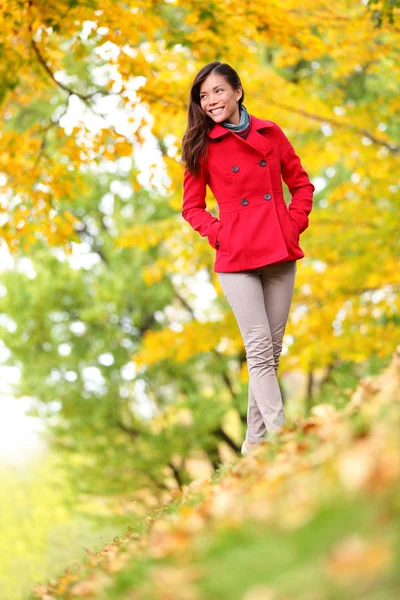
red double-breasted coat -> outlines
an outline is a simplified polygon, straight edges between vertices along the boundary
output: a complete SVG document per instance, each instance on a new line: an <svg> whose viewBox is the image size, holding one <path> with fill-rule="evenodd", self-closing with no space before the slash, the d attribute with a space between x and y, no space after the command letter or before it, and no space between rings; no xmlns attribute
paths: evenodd
<svg viewBox="0 0 400 600"><path fill-rule="evenodd" d="M202 236L207 236L209 243L216 251L214 272L234 272L301 258L305 256L299 245L300 234L309 226L308 216L312 209L312 199L315 188L303 167L292 145L280 127L272 121L259 119L251 114L251 127L246 140L219 124L215 124L209 134L207 158L200 161L199 175L195 176L184 170L182 217ZM206 188L207 184L215 196L219 209L218 219L206 210ZM287 185L292 196L289 206L285 203L282 185L282 179Z"/></svg>

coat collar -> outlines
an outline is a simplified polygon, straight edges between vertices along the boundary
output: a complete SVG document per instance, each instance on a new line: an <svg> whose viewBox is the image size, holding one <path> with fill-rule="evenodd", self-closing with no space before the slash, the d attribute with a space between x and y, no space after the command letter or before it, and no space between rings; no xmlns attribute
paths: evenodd
<svg viewBox="0 0 400 600"><path fill-rule="evenodd" d="M235 135L235 137L239 141L252 146L264 155L268 154L272 147L271 143L263 135L258 132L263 129L273 127L276 125L272 121L260 119L250 114L251 118L251 127L246 139L240 137ZM220 124L216 123L208 135L209 138L216 139L228 134L234 135L232 131L224 127Z"/></svg>

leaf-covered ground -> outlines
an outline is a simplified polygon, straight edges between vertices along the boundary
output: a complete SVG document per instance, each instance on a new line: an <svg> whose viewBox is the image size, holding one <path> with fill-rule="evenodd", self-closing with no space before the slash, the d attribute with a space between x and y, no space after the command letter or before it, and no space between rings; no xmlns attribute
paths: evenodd
<svg viewBox="0 0 400 600"><path fill-rule="evenodd" d="M343 409L339 411L329 404L319 404L313 408L311 416L295 423L288 422L275 438L265 442L257 451L220 470L209 480L198 480L174 492L171 501L133 525L125 536L115 539L96 554L89 551L85 562L68 567L60 578L36 586L30 598L43 600L80 598L153 600L357 600L398 600L400 586L400 346L386 369L377 377L364 378Z"/></svg>

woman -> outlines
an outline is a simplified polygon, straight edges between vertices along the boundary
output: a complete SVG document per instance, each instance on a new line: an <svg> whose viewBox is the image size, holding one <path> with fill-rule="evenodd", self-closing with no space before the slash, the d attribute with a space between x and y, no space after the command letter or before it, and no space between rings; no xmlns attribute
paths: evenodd
<svg viewBox="0 0 400 600"><path fill-rule="evenodd" d="M299 245L300 234L308 227L314 187L287 137L276 123L250 115L243 104L244 92L239 76L229 65L215 61L201 68L191 87L187 129L182 142L182 160L185 166L182 216L202 237L207 236L209 244L216 250L214 269L218 276L223 292L234 313L244 342L249 373L247 429L241 452L245 454L256 449L263 440L266 431L270 434L278 430L286 422L277 374L283 338L291 303L297 266L295 261L305 256ZM213 193L219 206L219 218L214 217L206 208L206 188L207 184ZM282 177L293 197L288 208L285 202L282 185Z"/></svg>

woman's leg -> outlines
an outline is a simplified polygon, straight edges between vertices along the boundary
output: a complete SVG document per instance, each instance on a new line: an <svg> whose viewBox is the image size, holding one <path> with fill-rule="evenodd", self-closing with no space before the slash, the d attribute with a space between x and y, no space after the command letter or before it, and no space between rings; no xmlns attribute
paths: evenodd
<svg viewBox="0 0 400 600"><path fill-rule="evenodd" d="M297 269L297 261L294 260L279 264L266 266L258 269L260 275L264 293L264 302L271 333L273 349L275 372L277 376L282 346L282 342L288 318L293 295L295 276ZM248 424L252 419L253 425L253 429L259 439L265 435L266 428L253 393L251 384L249 386L248 414L247 418Z"/></svg>
<svg viewBox="0 0 400 600"><path fill-rule="evenodd" d="M282 342L287 323L292 300L295 280L297 269L297 261L293 260L264 267L260 269L261 278L264 294L265 307L271 331L275 369L277 375L282 349Z"/></svg>
<svg viewBox="0 0 400 600"><path fill-rule="evenodd" d="M280 428L285 421L282 399L276 375L281 345L294 285L295 261L285 264L271 265L258 269L232 273L218 273L219 278L224 294L234 313L245 345L249 372L249 397L247 417L248 426L246 439L253 444L263 440L265 431L271 432ZM268 311L272 320L272 328L269 321ZM274 304L271 311L270 302Z"/></svg>

